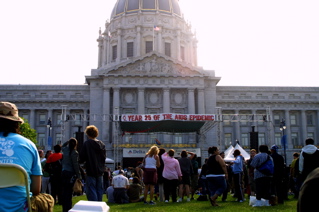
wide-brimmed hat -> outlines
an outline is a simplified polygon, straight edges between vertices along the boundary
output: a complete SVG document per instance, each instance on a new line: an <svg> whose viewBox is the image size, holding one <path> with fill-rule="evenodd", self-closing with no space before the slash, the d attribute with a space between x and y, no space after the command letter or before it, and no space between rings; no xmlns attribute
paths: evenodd
<svg viewBox="0 0 319 212"><path fill-rule="evenodd" d="M0 118L2 118L10 120L19 122L24 123L23 119L20 118L18 114L18 110L15 104L8 102L0 102Z"/></svg>

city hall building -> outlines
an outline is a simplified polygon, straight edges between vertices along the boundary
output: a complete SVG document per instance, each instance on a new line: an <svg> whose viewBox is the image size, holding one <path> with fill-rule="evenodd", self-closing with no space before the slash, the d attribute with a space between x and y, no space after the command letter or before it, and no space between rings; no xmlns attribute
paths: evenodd
<svg viewBox="0 0 319 212"><path fill-rule="evenodd" d="M300 151L307 137L314 138L317 146L319 141L319 87L278 87L218 86L221 77L216 76L214 70L204 70L197 62L197 40L189 25L184 19L177 0L117 0L109 21L105 22L105 27L98 37L98 67L92 70L90 76L85 76L86 84L78 85L0 85L0 100L14 102L20 110L20 116L28 120L32 128L36 129L39 148L50 149L55 145L62 143L72 137L77 137L81 144L86 139L83 132L87 125L96 125L101 133L98 138L106 144L107 156L124 166L134 166L145 154L151 145L157 145L166 149L175 149L178 153L184 149L195 152L203 160L208 156L207 151L209 146L218 146L222 150L238 143L247 151L258 144L279 145L282 155L286 149L287 165L291 163L292 153ZM286 148L282 144L287 141Z"/></svg>

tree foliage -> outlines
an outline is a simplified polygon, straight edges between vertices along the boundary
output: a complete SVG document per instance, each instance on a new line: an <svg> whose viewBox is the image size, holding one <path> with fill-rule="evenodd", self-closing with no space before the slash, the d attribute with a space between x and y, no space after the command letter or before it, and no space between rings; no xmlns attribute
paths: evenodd
<svg viewBox="0 0 319 212"><path fill-rule="evenodd" d="M24 123L20 125L20 129L21 135L27 138L33 142L33 143L37 144L37 135L36 130L30 127L30 125L26 119L22 118L24 121Z"/></svg>

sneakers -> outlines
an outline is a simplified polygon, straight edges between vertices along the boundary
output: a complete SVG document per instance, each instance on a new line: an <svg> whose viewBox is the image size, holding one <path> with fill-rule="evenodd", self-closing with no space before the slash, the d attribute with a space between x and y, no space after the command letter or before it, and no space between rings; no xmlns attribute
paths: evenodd
<svg viewBox="0 0 319 212"><path fill-rule="evenodd" d="M156 203L152 201L151 202L150 200L149 205L155 205Z"/></svg>
<svg viewBox="0 0 319 212"><path fill-rule="evenodd" d="M190 198L187 198L187 202L190 202Z"/></svg>
<svg viewBox="0 0 319 212"><path fill-rule="evenodd" d="M241 201L237 201L240 203L244 202L244 200L239 200Z"/></svg>
<svg viewBox="0 0 319 212"><path fill-rule="evenodd" d="M148 204L148 202L144 201L144 204Z"/></svg>
<svg viewBox="0 0 319 212"><path fill-rule="evenodd" d="M182 198L180 198L176 201L178 202L182 202Z"/></svg>
<svg viewBox="0 0 319 212"><path fill-rule="evenodd" d="M170 200L165 200L165 203L168 203L169 201Z"/></svg>

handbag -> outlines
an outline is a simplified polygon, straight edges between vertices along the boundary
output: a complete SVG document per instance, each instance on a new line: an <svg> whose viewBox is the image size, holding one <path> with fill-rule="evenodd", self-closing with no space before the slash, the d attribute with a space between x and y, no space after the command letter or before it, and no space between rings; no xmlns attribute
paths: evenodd
<svg viewBox="0 0 319 212"><path fill-rule="evenodd" d="M265 175L270 176L274 174L274 166L272 161L271 160L269 155L268 154L267 160L260 165L261 166L256 167L256 169L260 172Z"/></svg>
<svg viewBox="0 0 319 212"><path fill-rule="evenodd" d="M76 193L81 193L82 191L82 187L83 185L81 180L80 179L76 179L73 186L73 192Z"/></svg>

